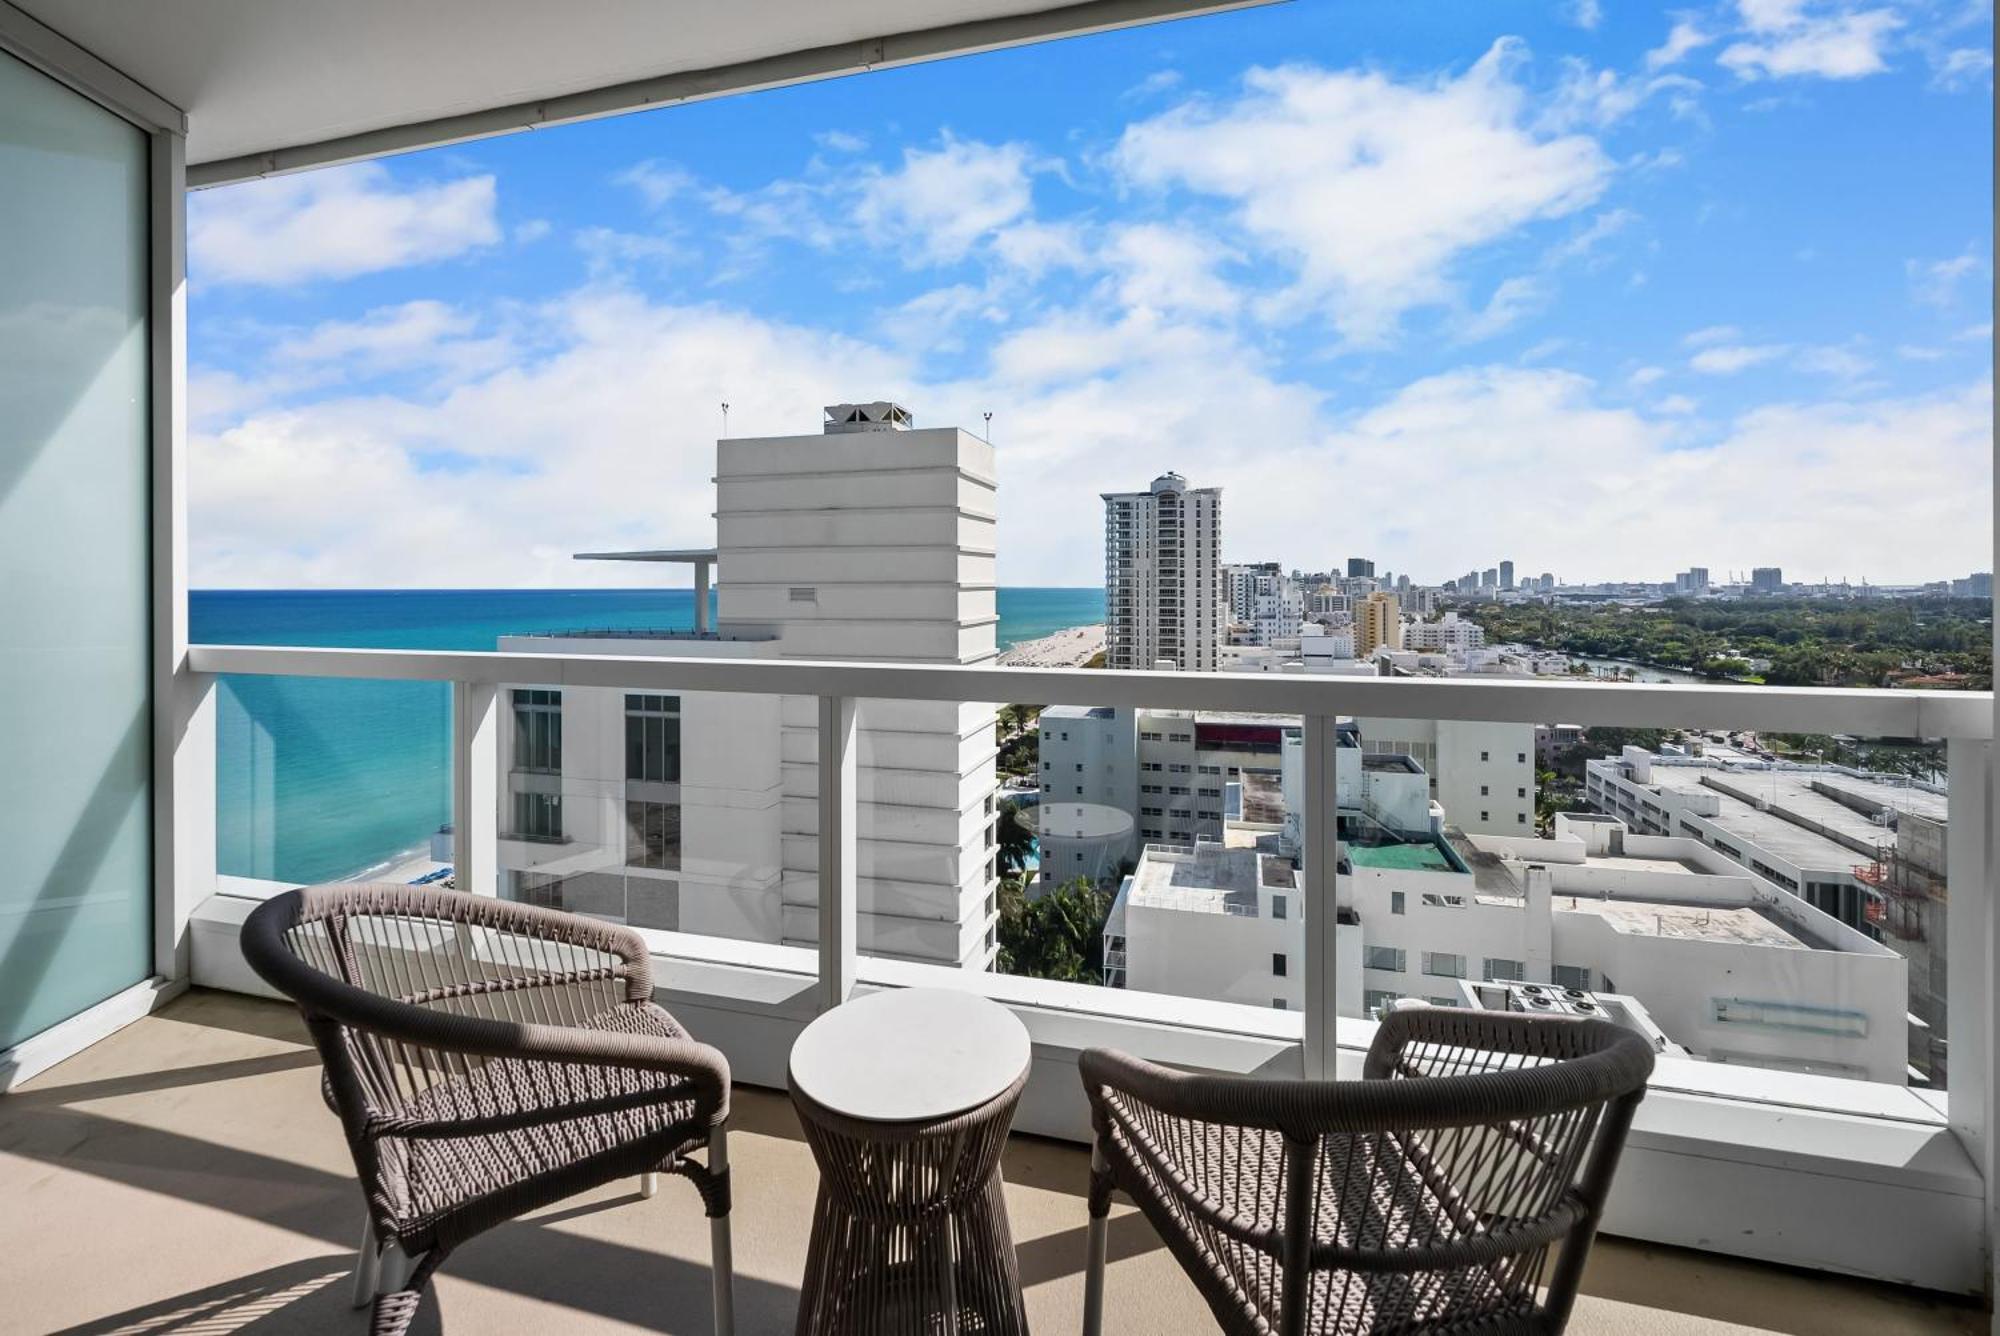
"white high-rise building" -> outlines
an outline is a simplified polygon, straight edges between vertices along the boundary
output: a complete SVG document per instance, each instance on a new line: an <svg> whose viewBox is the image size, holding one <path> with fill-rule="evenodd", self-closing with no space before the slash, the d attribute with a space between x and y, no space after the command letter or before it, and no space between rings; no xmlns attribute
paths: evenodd
<svg viewBox="0 0 2000 1336"><path fill-rule="evenodd" d="M1105 573L1107 612L1107 665L1114 669L1149 669L1164 661L1185 671L1215 671L1226 622L1219 565L1221 488L1188 488L1185 477L1171 472L1156 478L1146 492L1105 493Z"/></svg>
<svg viewBox="0 0 2000 1336"><path fill-rule="evenodd" d="M690 694L655 696L607 689L522 687L508 696L514 725L502 731L504 892L653 927L804 945L817 942L817 713L814 699ZM610 555L720 566L717 626L689 632L563 638L560 652L980 664L995 658L995 460L989 444L956 428L917 429L901 406L879 403L830 406L822 434L718 441L715 549ZM870 953L985 969L996 947L995 730L991 704L867 701L857 707L859 946ZM546 637L505 637L502 650L551 651Z"/></svg>

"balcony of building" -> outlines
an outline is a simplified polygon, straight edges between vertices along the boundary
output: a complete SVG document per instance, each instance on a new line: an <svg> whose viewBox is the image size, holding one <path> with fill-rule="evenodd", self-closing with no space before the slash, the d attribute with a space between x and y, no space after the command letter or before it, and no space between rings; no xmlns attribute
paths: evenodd
<svg viewBox="0 0 2000 1336"><path fill-rule="evenodd" d="M197 989L32 1080L0 1106L0 1252L26 1284L10 1286L3 1326L7 1331L84 1333L247 1332L339 1333L366 1330L366 1313L348 1304L362 1206L346 1146L320 1095L318 1059L290 1005ZM413 1331L704 1332L708 1329L708 1237L693 1191L669 1180L652 1200L613 1186L503 1227L467 1245L437 1277ZM1571 1331L1686 1336L1768 1331L1806 1336L1984 1331L1985 1315L1968 1304L1897 1288L1604 1237L1594 1250ZM732 1103L738 1329L749 1334L790 1330L795 1315L817 1171L784 1094L739 1083ZM1059 1333L1080 1327L1087 1154L1074 1144L1016 1134L1004 1159L1005 1190L1032 1329ZM1109 1329L1174 1335L1215 1331L1201 1298L1140 1214L1120 1203L1110 1230Z"/></svg>

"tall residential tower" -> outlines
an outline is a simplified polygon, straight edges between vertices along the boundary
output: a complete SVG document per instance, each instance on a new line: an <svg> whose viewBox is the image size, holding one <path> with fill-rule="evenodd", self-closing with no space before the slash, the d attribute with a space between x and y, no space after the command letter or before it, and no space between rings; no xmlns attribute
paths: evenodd
<svg viewBox="0 0 2000 1336"><path fill-rule="evenodd" d="M1105 574L1107 613L1107 665L1114 669L1148 669L1163 661L1188 672L1217 670L1220 644L1226 624L1219 559L1221 488L1189 488L1185 478L1171 471L1156 478L1146 492L1105 493Z"/></svg>

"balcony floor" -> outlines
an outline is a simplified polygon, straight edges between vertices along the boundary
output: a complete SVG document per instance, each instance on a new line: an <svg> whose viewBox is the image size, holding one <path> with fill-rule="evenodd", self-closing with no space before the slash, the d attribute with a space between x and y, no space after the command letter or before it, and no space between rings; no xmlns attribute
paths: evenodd
<svg viewBox="0 0 2000 1336"><path fill-rule="evenodd" d="M0 1331L90 1333L363 1332L365 1316L347 1307L348 1277L362 1213L344 1143L318 1095L318 1063L291 1008L235 995L194 991L0 1100ZM465 1247L436 1280L416 1331L593 1333L708 1330L707 1232L691 1188L670 1178L651 1202L616 1186L497 1230ZM1592 1255L1573 1333L1872 1333L1974 1333L1988 1330L1983 1313L1917 1293L1713 1257L1603 1238ZM782 1094L739 1089L732 1140L739 1330L747 1334L791 1330L817 1173ZM1030 1319L1039 1332L1079 1329L1086 1153L1074 1145L1016 1136L1004 1166ZM1212 1332L1204 1306L1141 1217L1122 1205L1112 1221L1108 1327L1116 1331Z"/></svg>

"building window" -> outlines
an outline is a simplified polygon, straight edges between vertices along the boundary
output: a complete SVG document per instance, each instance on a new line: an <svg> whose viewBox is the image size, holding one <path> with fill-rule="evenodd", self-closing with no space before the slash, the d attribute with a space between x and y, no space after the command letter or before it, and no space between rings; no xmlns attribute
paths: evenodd
<svg viewBox="0 0 2000 1336"><path fill-rule="evenodd" d="M1480 812L1480 818L1481 822L1486 822L1490 821L1490 813L1487 809Z"/></svg>
<svg viewBox="0 0 2000 1336"><path fill-rule="evenodd" d="M1524 964L1520 961L1501 958L1485 958L1483 963L1484 977L1489 980L1502 981L1522 981L1525 976Z"/></svg>
<svg viewBox="0 0 2000 1336"><path fill-rule="evenodd" d="M1487 750L1480 753L1480 758L1481 762L1488 762L1490 759L1490 754Z"/></svg>
<svg viewBox="0 0 2000 1336"><path fill-rule="evenodd" d="M1288 1009L1287 1004L1283 998L1273 998L1271 1004L1274 1009L1284 1010Z"/></svg>
<svg viewBox="0 0 2000 1336"><path fill-rule="evenodd" d="M626 699L626 780L675 783L680 782L680 702L678 696L627 694Z"/></svg>
<svg viewBox="0 0 2000 1336"><path fill-rule="evenodd" d="M1480 788L1480 796L1490 796L1489 786L1483 784Z"/></svg>
<svg viewBox="0 0 2000 1336"><path fill-rule="evenodd" d="M1526 791L1525 787L1517 787L1517 798L1526 799Z"/></svg>
<svg viewBox="0 0 2000 1336"><path fill-rule="evenodd" d="M1287 905L1285 896L1281 894L1274 894L1272 898L1272 916L1274 920L1283 920L1287 918Z"/></svg>
<svg viewBox="0 0 2000 1336"><path fill-rule="evenodd" d="M1464 978L1466 969L1466 960L1463 954L1425 951L1422 955L1423 972L1427 975L1448 978Z"/></svg>
<svg viewBox="0 0 2000 1336"><path fill-rule="evenodd" d="M1364 990L1364 1010L1371 1015L1377 1015L1389 1008L1391 1004L1398 1000L1403 995L1393 990Z"/></svg>
<svg viewBox="0 0 2000 1336"><path fill-rule="evenodd" d="M1527 760L1527 756L1525 752L1517 753L1517 763L1525 764Z"/></svg>
<svg viewBox="0 0 2000 1336"><path fill-rule="evenodd" d="M544 773L559 773L562 765L562 719L560 690L517 689L512 692L515 728L513 766L514 770Z"/></svg>
<svg viewBox="0 0 2000 1336"><path fill-rule="evenodd" d="M1517 813L1517 824L1525 825L1527 820L1526 813Z"/></svg>
<svg viewBox="0 0 2000 1336"><path fill-rule="evenodd" d="M526 793L515 793L514 798L515 835L523 840L560 841L563 837L561 806L562 800L560 794Z"/></svg>
<svg viewBox="0 0 2000 1336"><path fill-rule="evenodd" d="M1272 972L1275 977L1286 977L1288 972L1288 960L1285 953L1280 952L1272 954Z"/></svg>
<svg viewBox="0 0 2000 1336"><path fill-rule="evenodd" d="M1364 968L1403 973L1406 963L1406 951L1402 948L1388 947L1376 945L1364 945Z"/></svg>
<svg viewBox="0 0 2000 1336"><path fill-rule="evenodd" d="M681 812L678 804L657 802L626 801L627 844L626 863L632 867L662 870L679 870L681 863Z"/></svg>
<svg viewBox="0 0 2000 1336"><path fill-rule="evenodd" d="M1552 978L1556 986L1583 991L1591 991L1591 971L1589 967L1581 966L1558 965L1553 966Z"/></svg>
<svg viewBox="0 0 2000 1336"><path fill-rule="evenodd" d="M1391 891L1390 896L1390 912L1394 915L1404 915L1406 911L1406 893L1401 891Z"/></svg>

